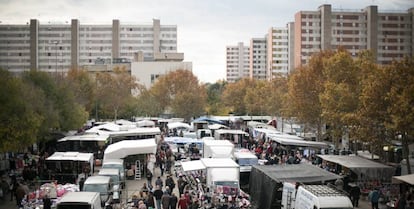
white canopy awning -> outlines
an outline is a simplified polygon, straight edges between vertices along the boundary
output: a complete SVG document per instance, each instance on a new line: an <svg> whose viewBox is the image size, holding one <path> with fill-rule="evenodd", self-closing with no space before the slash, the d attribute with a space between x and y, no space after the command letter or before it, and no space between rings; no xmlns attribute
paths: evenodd
<svg viewBox="0 0 414 209"><path fill-rule="evenodd" d="M151 120L143 120L139 121L136 123L137 127L153 127L155 126L155 122Z"/></svg>
<svg viewBox="0 0 414 209"><path fill-rule="evenodd" d="M55 152L55 153L47 158L46 161L67 161L80 162L84 162L89 163L90 168L93 168L94 162L94 157L93 153L88 153L70 152Z"/></svg>
<svg viewBox="0 0 414 209"><path fill-rule="evenodd" d="M126 157L130 155L145 154L155 154L156 152L157 145L154 138L150 139L132 140L124 140L110 145L105 149L104 156L104 162L105 160L106 159L121 159Z"/></svg>
<svg viewBox="0 0 414 209"><path fill-rule="evenodd" d="M329 145L323 142L310 141L306 141L302 139L301 140L288 138L284 138L283 135L279 136L273 135L269 137L271 138L270 139L279 143L283 145L297 146L304 147L311 147L324 148L328 148L329 146Z"/></svg>
<svg viewBox="0 0 414 209"><path fill-rule="evenodd" d="M181 162L182 168L184 172L189 171L199 170L203 170L206 169L206 168L202 162L200 161L202 160L195 160L193 161L189 161Z"/></svg>
<svg viewBox="0 0 414 209"><path fill-rule="evenodd" d="M222 129L226 129L230 128L224 125L218 124L210 124L212 125L208 125L208 128L212 130Z"/></svg>
<svg viewBox="0 0 414 209"><path fill-rule="evenodd" d="M170 129L181 128L190 129L190 125L186 123L180 122L171 122L167 124L169 130Z"/></svg>
<svg viewBox="0 0 414 209"><path fill-rule="evenodd" d="M108 136L108 135L89 134L83 134L85 135L77 135L67 136L63 138L58 140L58 142L71 141L101 141L105 142L107 140Z"/></svg>
<svg viewBox="0 0 414 209"><path fill-rule="evenodd" d="M414 185L414 174L408 174L410 175L397 176L393 176L392 179L392 183L397 184L402 183L406 183L412 185Z"/></svg>

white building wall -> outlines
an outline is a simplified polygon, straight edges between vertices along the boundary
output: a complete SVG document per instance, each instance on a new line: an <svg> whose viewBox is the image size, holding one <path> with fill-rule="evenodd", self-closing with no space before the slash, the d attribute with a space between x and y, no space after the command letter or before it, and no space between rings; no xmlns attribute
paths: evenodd
<svg viewBox="0 0 414 209"><path fill-rule="evenodd" d="M148 89L154 84L159 76L167 74L169 72L179 70L188 70L192 71L192 62L132 62L131 65L131 75L136 77L139 83L142 84Z"/></svg>
<svg viewBox="0 0 414 209"><path fill-rule="evenodd" d="M266 64L267 60L267 39L265 38L252 38L250 42L250 62L249 73L250 71L249 77L252 78L261 80L265 80L267 76Z"/></svg>
<svg viewBox="0 0 414 209"><path fill-rule="evenodd" d="M30 25L2 25L0 28L0 67L8 70L12 72L19 72L19 69L30 69Z"/></svg>
<svg viewBox="0 0 414 209"><path fill-rule="evenodd" d="M226 49L226 78L228 82L235 82L240 79L242 78L249 77L249 47L244 45L241 41L238 45L234 46L227 46Z"/></svg>
<svg viewBox="0 0 414 209"><path fill-rule="evenodd" d="M271 27L269 31L267 39L268 46L267 47L267 78L272 79L275 74L280 74L287 75L289 72L289 33L287 27Z"/></svg>

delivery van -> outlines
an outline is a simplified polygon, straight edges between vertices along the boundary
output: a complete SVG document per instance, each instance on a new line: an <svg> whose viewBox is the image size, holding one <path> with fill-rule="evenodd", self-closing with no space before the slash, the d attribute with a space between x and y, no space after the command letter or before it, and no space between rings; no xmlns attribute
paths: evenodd
<svg viewBox="0 0 414 209"><path fill-rule="evenodd" d="M112 180L112 192L113 202L116 203L120 203L121 187L121 179L120 174L118 169L110 169L102 168L104 169L100 169L98 175L101 176L107 176L111 178Z"/></svg>
<svg viewBox="0 0 414 209"><path fill-rule="evenodd" d="M282 209L333 209L331 208L340 209L352 209L353 205L346 193L338 189L332 185L305 185L299 184L297 185L290 183L285 182L283 187L282 200Z"/></svg>
<svg viewBox="0 0 414 209"><path fill-rule="evenodd" d="M122 189L125 185L125 169L126 171L124 164L124 160L122 159L106 159L103 161L102 168L114 168L119 170L121 178L121 183Z"/></svg>
<svg viewBox="0 0 414 209"><path fill-rule="evenodd" d="M111 204L112 202L112 195L113 183L111 178L107 176L91 176L86 179L86 180L83 187L83 191L90 192L99 192L101 197L101 202L103 206L107 204Z"/></svg>
<svg viewBox="0 0 414 209"><path fill-rule="evenodd" d="M68 192L57 202L56 209L75 209L73 208L80 209L102 209L101 202L100 194L96 192Z"/></svg>

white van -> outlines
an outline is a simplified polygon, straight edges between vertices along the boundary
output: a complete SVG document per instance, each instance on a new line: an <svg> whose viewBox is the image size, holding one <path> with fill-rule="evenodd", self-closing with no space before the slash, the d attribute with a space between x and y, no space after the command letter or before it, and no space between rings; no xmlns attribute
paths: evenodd
<svg viewBox="0 0 414 209"><path fill-rule="evenodd" d="M56 209L75 209L73 208L80 209L102 209L101 202L100 194L96 192L68 192L59 200L57 204Z"/></svg>
<svg viewBox="0 0 414 209"><path fill-rule="evenodd" d="M121 178L121 186L124 187L125 185L125 173L124 160L122 159L105 159L103 163L101 168L105 169L108 168L115 168L119 170Z"/></svg>
<svg viewBox="0 0 414 209"><path fill-rule="evenodd" d="M86 179L86 180L83 187L83 191L90 192L96 192L100 193L102 205L111 204L112 202L112 191L113 185L112 180L110 177L106 176L91 176Z"/></svg>
<svg viewBox="0 0 414 209"><path fill-rule="evenodd" d="M113 185L112 189L113 195L113 202L116 203L120 203L121 185L120 173L118 169L109 169L104 168L99 170L98 176L107 176L111 178L112 180Z"/></svg>
<svg viewBox="0 0 414 209"><path fill-rule="evenodd" d="M325 185L301 185L296 189L295 185L290 183L284 183L282 197L282 209L329 209L333 208L338 209L352 209L353 205L351 201L347 195L342 191L333 186Z"/></svg>

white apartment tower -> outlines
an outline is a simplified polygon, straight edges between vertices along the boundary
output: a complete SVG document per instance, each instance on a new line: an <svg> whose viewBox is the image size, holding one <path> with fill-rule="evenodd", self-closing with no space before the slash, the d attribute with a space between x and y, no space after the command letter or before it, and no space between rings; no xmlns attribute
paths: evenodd
<svg viewBox="0 0 414 209"><path fill-rule="evenodd" d="M289 51L290 53L289 46L289 32L288 27L273 27L269 29L267 37L267 74L266 76L268 80L271 80L276 74L280 74L285 75L289 74L290 69L289 68Z"/></svg>
<svg viewBox="0 0 414 209"><path fill-rule="evenodd" d="M137 53L142 55L144 61L153 61L172 60L183 61L183 53L177 53L177 27L174 25L161 25L159 20L154 19L152 24L144 25L121 24L119 20L113 20L112 24L103 25L93 24L80 24L79 20L73 19L70 23L60 24L40 24L38 20L32 19L29 23L22 25L16 25L0 24L0 67L16 73L31 70L38 70L52 72L67 72L69 69L87 65L120 63L121 62L131 62Z"/></svg>
<svg viewBox="0 0 414 209"><path fill-rule="evenodd" d="M249 77L250 74L249 69L249 47L244 45L241 41L238 45L234 46L227 46L226 49L226 80L231 83L235 82L240 79L242 78Z"/></svg>
<svg viewBox="0 0 414 209"><path fill-rule="evenodd" d="M306 64L313 53L328 49L336 49L340 46L345 48L355 57L360 50L371 50L376 58L379 64L388 64L394 59L398 59L404 56L414 56L414 8L409 9L405 12L401 11L389 11L379 12L377 6L369 6L361 10L342 10L332 9L330 5L322 5L315 11L299 11L295 16L295 38L294 42L295 60L295 67Z"/></svg>
<svg viewBox="0 0 414 209"><path fill-rule="evenodd" d="M267 39L265 38L252 38L250 41L250 56L249 73L249 77L253 79L264 80L266 79L266 71L267 43Z"/></svg>

